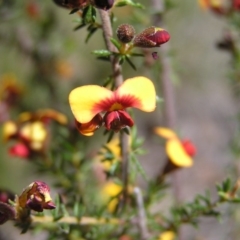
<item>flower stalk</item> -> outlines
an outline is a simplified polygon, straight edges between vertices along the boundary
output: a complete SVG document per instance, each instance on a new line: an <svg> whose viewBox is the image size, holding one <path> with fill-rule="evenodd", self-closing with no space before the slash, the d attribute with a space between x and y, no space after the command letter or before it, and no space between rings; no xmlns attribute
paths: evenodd
<svg viewBox="0 0 240 240"><path fill-rule="evenodd" d="M124 206L126 202L128 193L127 188L128 190L128 185L129 159L128 143L129 139L128 135L125 132L121 131L120 138L121 149L122 165L122 171L123 193L123 197L120 206L121 210ZM110 39L113 35L111 23L110 18L108 12L101 10L99 10L100 16L102 22L102 26L104 38L106 45L108 50L112 52L116 52L116 47L112 44ZM116 88L120 86L123 82L122 69L117 57L111 56L110 59L112 67L113 76L114 80L114 84Z"/></svg>

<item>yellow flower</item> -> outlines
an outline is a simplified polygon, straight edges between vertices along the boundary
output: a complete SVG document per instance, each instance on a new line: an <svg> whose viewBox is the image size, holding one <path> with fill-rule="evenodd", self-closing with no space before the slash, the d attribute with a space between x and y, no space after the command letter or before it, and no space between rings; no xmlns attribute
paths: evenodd
<svg viewBox="0 0 240 240"><path fill-rule="evenodd" d="M220 14L225 14L226 12L226 11L221 0L198 0L199 4L202 9L209 9L213 11L214 13L218 14L222 15Z"/></svg>
<svg viewBox="0 0 240 240"><path fill-rule="evenodd" d="M106 202L108 202L107 208L109 212L114 212L116 208L119 201L118 196L122 191L123 190L122 186L113 182L109 181L110 182L105 183L101 191L102 197L105 201Z"/></svg>
<svg viewBox="0 0 240 240"><path fill-rule="evenodd" d="M48 125L49 121L54 120L61 124L66 124L67 120L66 116L59 112L52 109L42 109L33 113L31 112L25 112L19 115L18 121L14 122L15 121L8 121L3 124L3 139L6 141L11 139L15 139L19 142L8 151L12 155L25 158L29 156L33 152L40 152L44 150L50 137L50 134Z"/></svg>
<svg viewBox="0 0 240 240"><path fill-rule="evenodd" d="M137 77L125 80L123 84L114 91L112 91L106 88L95 85L90 85L79 87L71 91L69 97L69 101L71 109L75 118L78 123L78 129L83 135L90 136L94 134L94 131L104 124L107 130L111 130L118 131L127 126L131 127L135 124L132 119L125 109L131 107L137 108L143 111L148 112L154 111L156 104L156 95L153 83L148 79L144 77ZM100 113L105 113L102 119Z"/></svg>
<svg viewBox="0 0 240 240"><path fill-rule="evenodd" d="M169 159L175 166L180 167L189 167L193 165L193 161L191 157L195 155L196 151L196 149L194 145L188 140L182 141L178 138L177 134L170 129L158 127L154 129L154 130L156 134L166 139L166 152Z"/></svg>
<svg viewBox="0 0 240 240"><path fill-rule="evenodd" d="M176 234L174 232L170 231L166 231L162 233L159 235L159 236L158 240L174 240L176 236Z"/></svg>

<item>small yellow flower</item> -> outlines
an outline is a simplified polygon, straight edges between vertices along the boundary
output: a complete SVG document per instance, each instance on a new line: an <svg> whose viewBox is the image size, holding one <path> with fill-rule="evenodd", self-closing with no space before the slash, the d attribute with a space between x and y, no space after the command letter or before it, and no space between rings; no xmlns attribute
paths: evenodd
<svg viewBox="0 0 240 240"><path fill-rule="evenodd" d="M189 167L193 165L193 161L191 157L195 155L196 153L196 149L194 145L188 140L182 141L180 140L175 132L170 129L158 127L154 129L154 130L156 134L166 139L166 152L169 159L175 166L180 167Z"/></svg>
<svg viewBox="0 0 240 240"><path fill-rule="evenodd" d="M158 240L174 240L176 236L176 234L172 231L166 231L162 233L159 235L159 236Z"/></svg>
<svg viewBox="0 0 240 240"><path fill-rule="evenodd" d="M118 197L117 196L121 193L123 189L122 186L111 181L110 181L106 183L105 183L101 191L102 197L104 200L104 202L108 202L107 208L109 212L114 212L114 211L116 208L119 201Z"/></svg>

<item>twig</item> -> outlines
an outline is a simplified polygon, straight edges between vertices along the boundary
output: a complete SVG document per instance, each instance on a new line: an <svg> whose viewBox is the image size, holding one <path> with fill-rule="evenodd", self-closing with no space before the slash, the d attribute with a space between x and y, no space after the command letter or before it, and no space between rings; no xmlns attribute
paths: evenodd
<svg viewBox="0 0 240 240"><path fill-rule="evenodd" d="M175 129L176 121L176 115L175 98L173 85L171 79L171 74L173 70L172 69L170 59L168 55L169 51L169 44L167 44L162 48L160 49L161 53L161 57L162 71L160 78L162 83L164 101L165 121L167 126L172 129ZM163 22L162 15L163 14L165 9L164 2L163 0L151 0L152 2L152 6L156 13L153 17L153 24L156 26L163 26ZM172 173L173 189L176 201L179 202L180 200L180 188L179 183L178 174L179 173L176 172ZM179 240L181 240L181 233L179 233Z"/></svg>
<svg viewBox="0 0 240 240"><path fill-rule="evenodd" d="M120 224L121 222L119 219L115 218L108 219L104 218L83 217L81 219L71 216L66 216L62 218L57 221L56 222L52 216L31 216L31 221L34 223L41 223L45 224L56 223L65 223L73 225L95 225L108 224L112 224L117 225L115 224Z"/></svg>
<svg viewBox="0 0 240 240"><path fill-rule="evenodd" d="M142 193L140 189L141 188L135 187L134 190L134 192L136 199L138 210L138 218L139 216L138 223L139 229L141 236L141 240L148 240L150 235L148 231L146 219L146 216L144 206L143 198Z"/></svg>
<svg viewBox="0 0 240 240"><path fill-rule="evenodd" d="M121 152L122 162L121 160L122 167L122 171L123 193L123 198L121 199L120 206L120 210L124 207L127 200L128 192L128 167L129 169L128 162L129 158L128 145L129 138L127 134L123 132L121 132L120 136ZM117 51L115 47L110 40L113 35L111 23L110 18L108 12L103 10L99 10L100 16L101 17L103 33L106 45L108 50L112 52L116 52ZM113 74L114 82L116 88L120 86L123 82L122 69L117 58L113 56L111 56L110 60L111 62Z"/></svg>

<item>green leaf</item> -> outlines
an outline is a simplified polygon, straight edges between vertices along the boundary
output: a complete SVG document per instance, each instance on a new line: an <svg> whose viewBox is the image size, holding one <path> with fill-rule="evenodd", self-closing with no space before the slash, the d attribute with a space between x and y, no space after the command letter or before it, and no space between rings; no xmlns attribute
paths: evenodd
<svg viewBox="0 0 240 240"><path fill-rule="evenodd" d="M136 68L132 61L131 61L129 57L126 56L125 60L126 58L126 60L133 69L136 70Z"/></svg>
<svg viewBox="0 0 240 240"><path fill-rule="evenodd" d="M118 50L121 48L121 43L117 40L113 38L110 38L110 40L113 44Z"/></svg>
<svg viewBox="0 0 240 240"><path fill-rule="evenodd" d="M131 56L138 57L144 57L144 54L138 53L131 53Z"/></svg>
<svg viewBox="0 0 240 240"><path fill-rule="evenodd" d="M95 8L90 5L88 7L84 8L82 15L83 23L85 24L94 23L96 19L96 12Z"/></svg>
<svg viewBox="0 0 240 240"><path fill-rule="evenodd" d="M149 181L144 169L143 168L142 166L134 154L131 154L130 157L131 162L132 162L138 171L141 175L147 182Z"/></svg>
<svg viewBox="0 0 240 240"><path fill-rule="evenodd" d="M131 0L121 0L123 1L118 1L115 5L116 7L120 7L128 5L130 6L137 7L142 9L146 9L145 8L141 3L137 3Z"/></svg>
<svg viewBox="0 0 240 240"><path fill-rule="evenodd" d="M99 57L108 57L112 55L112 52L111 52L107 50L96 50L92 52L94 54Z"/></svg>
<svg viewBox="0 0 240 240"><path fill-rule="evenodd" d="M94 33L95 32L99 29L96 27L91 27L89 28L88 29L89 32L85 40L86 44L90 38Z"/></svg>

